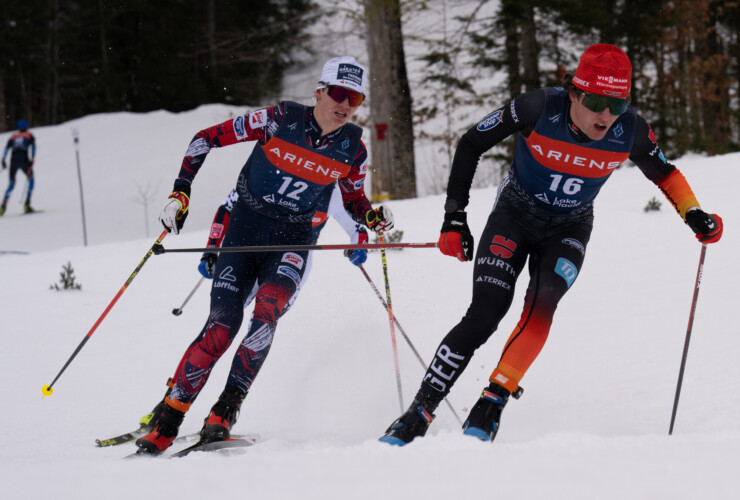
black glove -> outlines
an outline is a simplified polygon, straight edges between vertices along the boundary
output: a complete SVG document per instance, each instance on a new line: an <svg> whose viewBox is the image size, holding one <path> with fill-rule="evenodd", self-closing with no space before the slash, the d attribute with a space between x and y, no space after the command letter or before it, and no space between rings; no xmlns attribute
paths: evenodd
<svg viewBox="0 0 740 500"><path fill-rule="evenodd" d="M208 279L213 279L214 276L216 263L218 258L218 254L210 252L205 252L202 256L198 269L202 276Z"/></svg>
<svg viewBox="0 0 740 500"><path fill-rule="evenodd" d="M474 238L471 233L467 221L467 214L464 212L457 212L446 213L438 242L438 247L443 254L455 257L462 261L472 261L474 254Z"/></svg>
<svg viewBox="0 0 740 500"><path fill-rule="evenodd" d="M388 231L393 228L394 224L393 215L389 207L382 205L375 209L369 210L365 215L366 226L377 233L383 233Z"/></svg>
<svg viewBox="0 0 740 500"><path fill-rule="evenodd" d="M692 209L686 215L686 222L695 234L698 240L703 243L713 243L719 241L722 235L723 229L722 219L716 214L709 214L700 209Z"/></svg>
<svg viewBox="0 0 740 500"><path fill-rule="evenodd" d="M2 160L2 169L6 169L7 167L6 161L4 157Z"/></svg>

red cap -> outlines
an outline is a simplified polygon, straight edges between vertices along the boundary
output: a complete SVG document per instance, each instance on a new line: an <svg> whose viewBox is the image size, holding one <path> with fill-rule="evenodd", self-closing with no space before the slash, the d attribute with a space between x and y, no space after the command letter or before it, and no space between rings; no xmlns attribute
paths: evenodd
<svg viewBox="0 0 740 500"><path fill-rule="evenodd" d="M590 93L625 99L629 96L631 85L631 73L632 67L628 56L616 46L608 44L597 44L589 47L582 55L572 83L581 90Z"/></svg>

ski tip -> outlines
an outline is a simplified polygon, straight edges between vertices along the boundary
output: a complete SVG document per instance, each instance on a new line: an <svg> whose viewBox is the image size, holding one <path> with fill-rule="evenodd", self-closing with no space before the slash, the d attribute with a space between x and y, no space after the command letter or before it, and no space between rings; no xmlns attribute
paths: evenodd
<svg viewBox="0 0 740 500"><path fill-rule="evenodd" d="M378 439L379 442L382 442L388 444L392 446L397 446L401 447L406 445L407 443L397 437L385 435Z"/></svg>
<svg viewBox="0 0 740 500"><path fill-rule="evenodd" d="M42 388L42 397L51 396L53 393L53 388L49 385L44 385Z"/></svg>

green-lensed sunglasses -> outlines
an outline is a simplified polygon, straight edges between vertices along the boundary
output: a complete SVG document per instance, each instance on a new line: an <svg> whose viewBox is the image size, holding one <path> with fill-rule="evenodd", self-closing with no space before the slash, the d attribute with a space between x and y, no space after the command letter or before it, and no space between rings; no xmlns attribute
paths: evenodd
<svg viewBox="0 0 740 500"><path fill-rule="evenodd" d="M583 98L581 102L586 108L594 112L599 113L608 107L611 115L618 116L624 113L627 109L629 105L627 99L620 99L597 94L593 94L582 92Z"/></svg>

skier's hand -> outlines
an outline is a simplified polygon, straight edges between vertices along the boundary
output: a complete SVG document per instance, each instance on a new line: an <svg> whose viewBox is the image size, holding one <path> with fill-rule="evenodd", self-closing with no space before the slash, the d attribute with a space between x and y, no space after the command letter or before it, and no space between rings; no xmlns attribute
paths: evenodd
<svg viewBox="0 0 740 500"><path fill-rule="evenodd" d="M467 214L464 212L459 212L446 213L438 242L438 247L443 254L455 257L462 262L473 260L474 240L467 223Z"/></svg>
<svg viewBox="0 0 740 500"><path fill-rule="evenodd" d="M365 221L368 228L378 233L383 233L388 231L393 228L394 224L393 216L391 210L386 206L381 205L377 209L369 210L365 215Z"/></svg>
<svg viewBox="0 0 740 500"><path fill-rule="evenodd" d="M201 260L198 266L198 270L203 277L209 279L213 279L214 276L216 263L218 258L218 254L211 252L205 252L202 256Z"/></svg>
<svg viewBox="0 0 740 500"><path fill-rule="evenodd" d="M2 160L2 169L6 169L7 167L6 161L4 157Z"/></svg>
<svg viewBox="0 0 740 500"><path fill-rule="evenodd" d="M184 188L180 190L174 190L169 197L166 204L159 215L159 219L168 232L173 232L177 235L180 231L188 214L189 204L189 188Z"/></svg>
<svg viewBox="0 0 740 500"><path fill-rule="evenodd" d="M708 214L702 210L697 208L689 211L686 215L686 222L695 234L699 241L705 244L714 243L720 240L723 230L723 223L721 217L716 214Z"/></svg>
<svg viewBox="0 0 740 500"><path fill-rule="evenodd" d="M359 266L366 262L367 258L367 251L363 249L348 249L344 251L344 256L348 258L353 265ZM366 244L368 241L368 237L367 232L363 231L359 232L358 244Z"/></svg>

